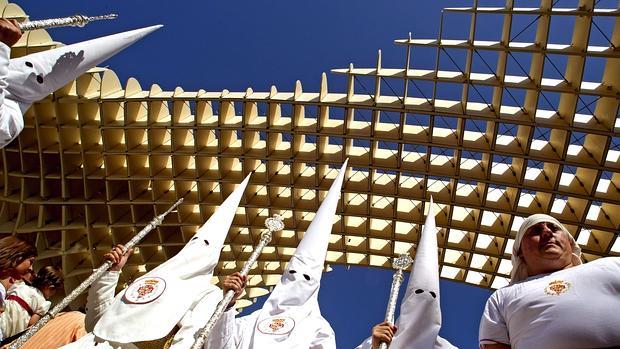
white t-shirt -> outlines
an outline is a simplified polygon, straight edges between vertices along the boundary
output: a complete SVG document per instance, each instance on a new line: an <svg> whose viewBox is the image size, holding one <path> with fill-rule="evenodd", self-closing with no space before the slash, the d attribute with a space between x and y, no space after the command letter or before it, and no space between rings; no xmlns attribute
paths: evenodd
<svg viewBox="0 0 620 349"><path fill-rule="evenodd" d="M605 348L620 345L620 257L599 258L586 264L548 274L534 276L523 281L500 289L493 293L487 302L480 324L479 339L481 344L497 342L511 345L511 349L540 349Z"/></svg>

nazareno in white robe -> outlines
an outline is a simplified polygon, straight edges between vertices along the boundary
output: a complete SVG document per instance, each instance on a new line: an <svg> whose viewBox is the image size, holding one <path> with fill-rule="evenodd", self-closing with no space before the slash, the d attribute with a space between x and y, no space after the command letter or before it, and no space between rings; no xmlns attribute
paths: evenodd
<svg viewBox="0 0 620 349"><path fill-rule="evenodd" d="M438 256L435 218L433 210L433 201L431 196L428 213L417 248L415 258L405 294L400 307L400 316L396 321L397 331L390 345L389 349L453 349L457 347L438 335L441 325L440 294L439 289ZM372 337L369 337L355 349L367 349L372 348Z"/></svg>
<svg viewBox="0 0 620 349"><path fill-rule="evenodd" d="M24 127L23 114L27 111L31 104L44 98L53 92L59 89L86 72L161 26L153 26L124 32L32 54L10 60L10 47L0 42L0 149L5 146L17 137Z"/></svg>
<svg viewBox="0 0 620 349"><path fill-rule="evenodd" d="M214 327L204 347L208 349L322 349L336 349L335 333L327 321L321 315L318 299L321 277L337 206L347 164L345 161L311 223L290 260L280 280L261 309L247 316L236 318L234 310L227 310Z"/></svg>
<svg viewBox="0 0 620 349"><path fill-rule="evenodd" d="M159 339L165 336L177 326L181 329L175 334L171 348L175 349L190 348L194 341L194 336L208 321L222 297L222 291L211 283L214 268L217 264L224 241L236 213L241 198L250 178L249 174L178 254L132 283L140 285L142 280L160 280L165 286L156 297L146 302L132 301L131 285L114 297L115 285L100 287L99 295L92 291L95 287L91 287L92 298L89 303L87 318L88 329L93 331L84 339L80 339L75 346L66 346L66 348L133 348L132 343Z"/></svg>
<svg viewBox="0 0 620 349"><path fill-rule="evenodd" d="M319 289L319 280L316 274L311 272L300 259L293 257L289 263L280 282L276 287L262 309L240 318L235 318L236 312L233 308L226 311L214 327L204 348L213 349L285 348L296 349L336 349L335 334L328 322L321 315L317 298ZM269 328L269 325L283 325L282 329ZM284 323L278 323L278 319L284 319Z"/></svg>

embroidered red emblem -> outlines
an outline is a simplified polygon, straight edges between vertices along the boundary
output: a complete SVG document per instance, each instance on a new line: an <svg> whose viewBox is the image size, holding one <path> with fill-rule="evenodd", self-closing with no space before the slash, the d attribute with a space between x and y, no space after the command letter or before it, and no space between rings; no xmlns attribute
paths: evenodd
<svg viewBox="0 0 620 349"><path fill-rule="evenodd" d="M285 319L279 318L274 318L269 326L269 328L271 328L274 333L284 327L285 323Z"/></svg>
<svg viewBox="0 0 620 349"><path fill-rule="evenodd" d="M571 285L569 282L561 280L553 280L555 281L551 281L545 289L545 293L549 295L559 295L565 293L569 289Z"/></svg>
<svg viewBox="0 0 620 349"><path fill-rule="evenodd" d="M155 290L155 286L157 282L153 282L152 280L145 280L145 285L141 285L138 289L137 292L139 296L140 297L144 297L151 293Z"/></svg>
<svg viewBox="0 0 620 349"><path fill-rule="evenodd" d="M125 301L136 304L143 304L151 302L155 300L161 296L165 290L166 286L164 279L157 277L145 277L137 280L128 287L124 296Z"/></svg>
<svg viewBox="0 0 620 349"><path fill-rule="evenodd" d="M295 327L295 322L292 318L284 316L274 316L260 321L257 327L260 332L264 334L275 335L281 335L290 333Z"/></svg>

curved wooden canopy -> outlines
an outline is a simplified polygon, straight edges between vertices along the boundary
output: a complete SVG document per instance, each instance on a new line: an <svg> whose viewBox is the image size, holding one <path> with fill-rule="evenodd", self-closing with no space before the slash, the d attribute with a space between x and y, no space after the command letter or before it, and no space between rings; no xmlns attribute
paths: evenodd
<svg viewBox="0 0 620 349"><path fill-rule="evenodd" d="M335 69L333 73L347 75L347 91L330 91L324 74L320 91L306 92L298 81L293 91L239 92L163 90L156 85L144 90L133 77L123 86L112 70L97 67L31 108L25 116L26 127L17 140L0 151L0 231L33 239L41 257L61 264L67 275L66 289L71 289L101 263L101 256L115 244L124 242L181 196L185 203L146 238L129 262L122 281L128 282L174 255L248 172L254 172L222 253L216 276L238 270L249 256L267 217L277 212L285 218L285 228L264 251L249 278L248 298L262 296L277 280L343 161L350 159L327 258L328 263L389 267L393 255L414 252L430 196L434 197L442 277L490 288L505 286L510 270L510 253L516 231L526 215L544 211L564 223L583 248L585 261L620 253L620 138L618 112L620 101L620 9L595 9L593 0L580 0L578 8L560 8L545 0L536 8L516 8L511 0L502 8L473 7L445 9L444 15L462 15L471 19L470 35L465 40L408 38L395 41L406 56L406 67L383 67L379 51L376 67ZM57 46L44 30L26 33L12 52L20 55ZM554 15L573 18L571 42L556 44L551 36ZM515 17L537 15L532 43L515 40ZM485 30L485 16L500 18L503 24L494 41L477 40L476 34ZM0 2L4 17L27 17L16 5ZM436 58L435 67L417 67L415 54L433 54ZM603 66L603 74L592 80L587 70L592 61ZM601 19L612 23L609 33L594 24ZM460 98L447 98L445 91L456 89Z"/></svg>

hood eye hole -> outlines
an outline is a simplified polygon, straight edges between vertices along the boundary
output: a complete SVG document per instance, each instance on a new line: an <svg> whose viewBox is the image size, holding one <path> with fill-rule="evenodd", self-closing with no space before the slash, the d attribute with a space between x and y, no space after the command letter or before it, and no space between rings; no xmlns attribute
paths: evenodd
<svg viewBox="0 0 620 349"><path fill-rule="evenodd" d="M290 275L291 274L295 274L296 272L296 270L289 270Z"/></svg>
<svg viewBox="0 0 620 349"><path fill-rule="evenodd" d="M429 291L429 292L433 298L436 298L436 296L435 292L431 291Z"/></svg>
<svg viewBox="0 0 620 349"><path fill-rule="evenodd" d="M28 67L32 67L31 68L33 67L33 63L32 63L28 61L26 63L25 61L25 65Z"/></svg>
<svg viewBox="0 0 620 349"><path fill-rule="evenodd" d="M418 289L414 291L416 292L414 293L419 294L425 292L421 289Z"/></svg>
<svg viewBox="0 0 620 349"><path fill-rule="evenodd" d="M44 80L42 75L38 75L36 78L37 82L41 84L42 84Z"/></svg>
<svg viewBox="0 0 620 349"><path fill-rule="evenodd" d="M209 245L209 244L208 240L205 239L204 241L207 246Z"/></svg>
<svg viewBox="0 0 620 349"><path fill-rule="evenodd" d="M308 281L310 281L310 279L311 279L309 275L305 274L303 274L304 278Z"/></svg>
<svg viewBox="0 0 620 349"><path fill-rule="evenodd" d="M195 235L194 237L189 240L192 241L193 241L197 239L197 238Z"/></svg>

